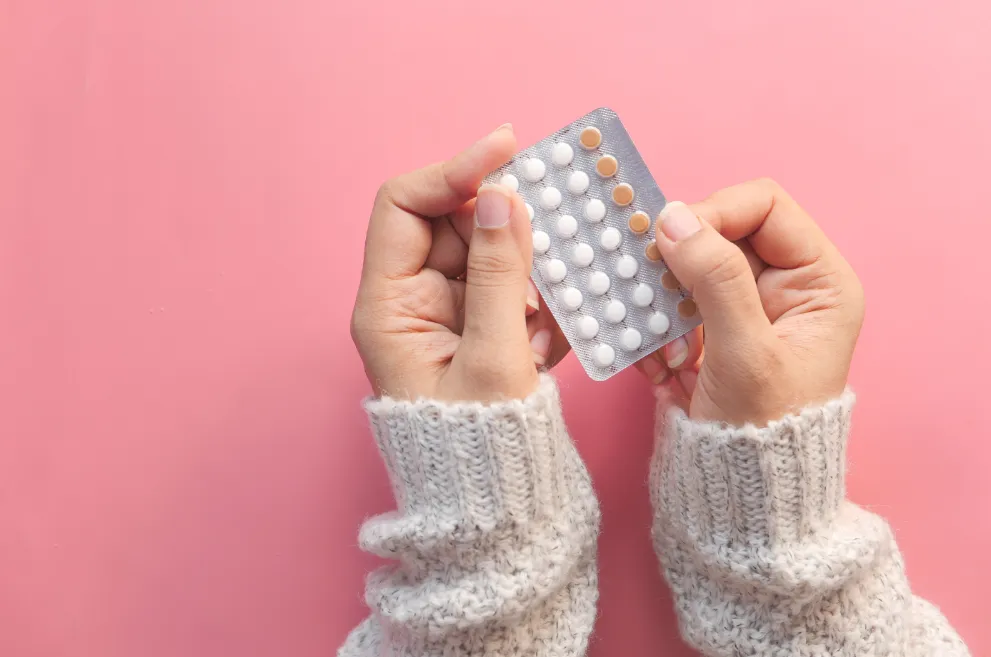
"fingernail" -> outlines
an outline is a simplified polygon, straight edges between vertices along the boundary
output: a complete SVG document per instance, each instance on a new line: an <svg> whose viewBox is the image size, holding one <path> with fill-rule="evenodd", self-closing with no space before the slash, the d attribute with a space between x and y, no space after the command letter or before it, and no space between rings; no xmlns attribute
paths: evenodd
<svg viewBox="0 0 991 657"><path fill-rule="evenodd" d="M687 205L679 201L671 201L666 204L660 214L662 232L671 240L676 242L687 238L700 230L701 226L698 218Z"/></svg>
<svg viewBox="0 0 991 657"><path fill-rule="evenodd" d="M688 343L685 337L680 337L664 347L665 353L665 359L669 368L675 368L683 364L687 358L689 350Z"/></svg>
<svg viewBox="0 0 991 657"><path fill-rule="evenodd" d="M528 285L526 301L527 305L535 311L539 310L539 293L535 285L532 280L528 280Z"/></svg>
<svg viewBox="0 0 991 657"><path fill-rule="evenodd" d="M505 123L501 125L493 132L496 132L502 130L508 130L511 132L513 131L513 127L512 123Z"/></svg>
<svg viewBox="0 0 991 657"><path fill-rule="evenodd" d="M653 354L643 360L643 370L645 375L652 384L658 385L664 381L668 375L668 371Z"/></svg>
<svg viewBox="0 0 991 657"><path fill-rule="evenodd" d="M498 185L486 184L479 189L476 200L475 211L475 219L477 227L490 229L499 228L508 224L511 207L511 201L508 190Z"/></svg>
<svg viewBox="0 0 991 657"><path fill-rule="evenodd" d="M538 367L544 365L547 359L551 341L551 332L547 328L538 330L530 340L530 344L533 355L533 361Z"/></svg>

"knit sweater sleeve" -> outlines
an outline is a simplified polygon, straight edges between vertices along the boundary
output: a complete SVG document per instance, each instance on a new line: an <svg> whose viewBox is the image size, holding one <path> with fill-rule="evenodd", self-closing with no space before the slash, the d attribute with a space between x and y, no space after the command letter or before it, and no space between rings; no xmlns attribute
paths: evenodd
<svg viewBox="0 0 991 657"><path fill-rule="evenodd" d="M542 375L538 389L526 399L487 404L379 399L365 403L372 430L391 479L398 511L368 520L360 530L360 546L367 551L395 562L369 575L364 598L372 613L348 637L338 657L449 657L565 657L584 655L594 618L597 598L596 541L600 514L587 471L566 432L556 386L550 376Z"/></svg>
<svg viewBox="0 0 991 657"><path fill-rule="evenodd" d="M853 397L849 392L839 399L763 427L735 428L691 421L679 412L659 417L657 447L651 469L651 493L655 511L654 542L673 593L683 638L707 657L832 655L838 657L964 657L969 652L936 607L912 595L891 530L883 520L845 500L844 463Z"/></svg>

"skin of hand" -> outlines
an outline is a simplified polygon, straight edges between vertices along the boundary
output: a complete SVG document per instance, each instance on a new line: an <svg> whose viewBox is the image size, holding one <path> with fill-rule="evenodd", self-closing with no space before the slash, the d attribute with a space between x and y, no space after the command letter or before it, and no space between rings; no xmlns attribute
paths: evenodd
<svg viewBox="0 0 991 657"><path fill-rule="evenodd" d="M351 334L375 393L398 398L489 401L525 397L536 389L539 367L550 366L567 353L568 345L548 310L542 309L536 289L529 278L532 261L532 239L528 213L522 198L500 185L479 185L486 175L509 161L518 148L512 126L506 123L450 160L396 177L383 185L376 196L367 231L362 275L351 320Z"/></svg>
<svg viewBox="0 0 991 657"><path fill-rule="evenodd" d="M769 180L757 180L725 189L694 205L671 201L663 210L656 228L657 246L669 268L696 301L704 323L704 341L701 327L642 360L637 366L653 383L662 385L661 403L680 403L693 419L741 425L749 423L761 426L811 404L822 403L841 394L846 385L853 353L864 318L864 292L855 272L812 219L779 185Z"/></svg>

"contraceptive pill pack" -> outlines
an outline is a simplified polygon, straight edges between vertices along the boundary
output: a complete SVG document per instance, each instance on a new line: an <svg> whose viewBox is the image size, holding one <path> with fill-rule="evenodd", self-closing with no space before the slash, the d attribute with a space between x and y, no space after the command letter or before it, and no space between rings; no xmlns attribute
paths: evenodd
<svg viewBox="0 0 991 657"><path fill-rule="evenodd" d="M517 154L511 161L487 177L486 182L501 184L518 192L526 202L532 225L534 255L532 277L546 307L551 311L590 378L604 381L702 323L696 306L664 264L653 240L654 220L667 202L615 111L600 107Z"/></svg>

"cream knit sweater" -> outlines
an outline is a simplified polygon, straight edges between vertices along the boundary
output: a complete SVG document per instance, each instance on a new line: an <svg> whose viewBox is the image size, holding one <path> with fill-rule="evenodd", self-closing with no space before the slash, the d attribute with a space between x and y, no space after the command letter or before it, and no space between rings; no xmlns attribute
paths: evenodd
<svg viewBox="0 0 991 657"><path fill-rule="evenodd" d="M599 512L590 479L565 429L556 384L544 374L538 390L527 399L493 404L374 400L365 405L395 492L399 511L369 520L359 533L362 549L398 562L369 576L365 599L372 613L346 640L339 657L566 657L584 655L593 626L597 596L595 554ZM884 521L844 500L844 456L853 398L851 394L762 428L732 428L689 421L682 413L660 418L650 486L655 511L654 544L673 591L683 639L707 656L959 657L969 652L936 607L912 596L892 534Z"/></svg>

